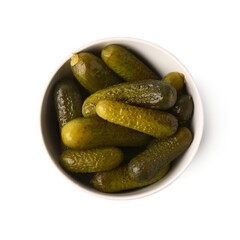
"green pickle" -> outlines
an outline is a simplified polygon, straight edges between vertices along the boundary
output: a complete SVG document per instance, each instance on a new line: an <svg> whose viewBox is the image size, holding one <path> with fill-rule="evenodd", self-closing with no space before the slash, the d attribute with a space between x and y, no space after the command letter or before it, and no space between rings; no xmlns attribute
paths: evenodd
<svg viewBox="0 0 240 240"><path fill-rule="evenodd" d="M118 83L122 82L122 81L112 70L108 68L102 60L93 54L92 53L80 52L82 53L77 53L72 56L70 64L71 64L71 68L74 75L81 85L91 93L95 92L99 90Z"/></svg>
<svg viewBox="0 0 240 240"><path fill-rule="evenodd" d="M192 135L189 129L185 127L181 127L174 136L168 137L170 138L160 140L160 139L153 140L149 145L146 150L138 155L129 162L128 167L129 174L132 179L137 182L142 183L147 182L156 176L157 173L167 165L169 164L181 154L189 147L192 141Z"/></svg>
<svg viewBox="0 0 240 240"><path fill-rule="evenodd" d="M118 74L120 76L127 81L132 81L148 79L154 79L159 80L160 78L148 67L133 54L125 48L121 46L113 44L114 45L109 45L102 49L101 56L101 57L108 67Z"/></svg>
<svg viewBox="0 0 240 240"><path fill-rule="evenodd" d="M159 109L165 110L171 108L175 104L177 97L177 93L174 87L169 83L156 80L143 80L135 82L127 82L118 84L98 91L88 97L84 102L82 108L82 112L84 116L91 116L97 114L95 109L98 102L105 99L119 101L127 104L139 106L148 108Z"/></svg>
<svg viewBox="0 0 240 240"><path fill-rule="evenodd" d="M167 82L168 82L178 91L176 92L180 92L183 88L185 80L185 77L183 73L175 72L171 72L169 73L165 76L163 77L162 81Z"/></svg>
<svg viewBox="0 0 240 240"><path fill-rule="evenodd" d="M114 192L118 192L126 190L134 189L146 186L154 183L163 178L167 173L169 171L170 165L167 166L158 172L158 174L148 182L140 183L133 181L130 177L128 172L128 168L127 164L125 164L110 171L100 172L95 174L91 181L94 187L95 188L100 191L103 192L109 193Z"/></svg>
<svg viewBox="0 0 240 240"><path fill-rule="evenodd" d="M56 86L55 88L54 95L54 100L60 129L68 122L74 118L82 116L82 98L78 89L77 85L73 80L65 79L66 80L59 81Z"/></svg>
<svg viewBox="0 0 240 240"><path fill-rule="evenodd" d="M179 96L176 103L172 109L170 111L171 114L175 115L177 119L178 119L180 124L185 124L191 119L193 112L193 106L194 108L192 97L189 95L184 94Z"/></svg>
<svg viewBox="0 0 240 240"><path fill-rule="evenodd" d="M102 100L98 102L96 107L96 111L99 116L104 119L115 124L116 124L142 132L157 138L165 138L174 134L178 127L178 122L176 118L172 114L162 111L157 110L138 107L115 101L107 100Z"/></svg>
<svg viewBox="0 0 240 240"><path fill-rule="evenodd" d="M107 147L105 148L96 148L84 150L78 150L70 149L63 152L60 157L60 163L64 169L65 169L72 172L81 173L89 173L94 172L105 171L110 170L119 166L123 160L123 153L119 148L113 147Z"/></svg>
<svg viewBox="0 0 240 240"><path fill-rule="evenodd" d="M142 146L147 144L151 139L151 137L143 133L127 128L110 123L96 116L94 117L83 117L74 119L65 125L62 130L62 139L65 145L73 149L83 149L100 147L111 146Z"/></svg>
<svg viewBox="0 0 240 240"><path fill-rule="evenodd" d="M82 115L82 98L79 91L77 84L72 80L68 79L64 79L64 80L59 81L56 86L54 92L54 100L59 126L60 131L65 124L71 120L75 118L83 116ZM66 147L62 142L62 150L66 149Z"/></svg>

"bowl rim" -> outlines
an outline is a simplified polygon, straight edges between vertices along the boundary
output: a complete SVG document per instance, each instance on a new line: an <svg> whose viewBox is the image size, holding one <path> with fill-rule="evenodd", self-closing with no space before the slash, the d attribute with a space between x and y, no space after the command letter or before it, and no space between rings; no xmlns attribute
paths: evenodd
<svg viewBox="0 0 240 240"><path fill-rule="evenodd" d="M204 125L204 115L203 106L200 94L195 82L192 76L189 71L186 67L177 57L167 50L159 45L149 41L137 38L129 37L110 37L106 38L102 38L83 45L72 52L60 62L57 66L47 82L46 86L44 90L41 103L40 116L40 126L42 138L44 145L49 157L50 157L55 165L67 178L67 179L77 187L78 187L84 192L93 196L94 196L110 200L132 200L141 198L149 196L162 190L169 186L179 178L183 173L187 169L194 158L198 150L202 140ZM58 166L52 158L50 153L45 143L43 130L42 123L42 114L43 104L46 92L50 84L57 72L71 57L73 53L79 52L87 48L97 44L101 44L114 41L121 42L129 41L146 45L156 48L160 50L174 61L182 68L186 71L189 76L192 85L195 89L196 96L197 98L199 111L200 113L198 117L198 140L194 136L195 145L194 149L191 155L187 158L189 159L185 166L179 170L177 172L171 179L164 184L150 190L142 192L137 190L131 195L121 193L121 195L117 193L111 193L95 192L81 185L75 180L73 179Z"/></svg>

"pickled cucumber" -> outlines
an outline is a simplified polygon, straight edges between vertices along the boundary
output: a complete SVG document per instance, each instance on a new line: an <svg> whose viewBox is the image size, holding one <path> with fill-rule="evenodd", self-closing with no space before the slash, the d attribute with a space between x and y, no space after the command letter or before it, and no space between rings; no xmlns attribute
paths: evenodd
<svg viewBox="0 0 240 240"><path fill-rule="evenodd" d="M73 119L82 116L82 98L80 92L76 83L72 80L68 79L65 79L58 82L54 90L54 100L58 123L59 127L59 131L61 132L62 127L68 122ZM66 150L68 148L62 143L64 142L61 142L61 146L62 150Z"/></svg>
<svg viewBox="0 0 240 240"><path fill-rule="evenodd" d="M126 103L132 105L140 106L149 108L160 109L164 110L172 107L175 103L177 98L177 94L175 88L168 83L156 80L140 80L142 81L121 83L96 92L88 97L84 102L82 108L82 112L84 116L89 116L97 114L95 108L98 101L105 99L118 101Z"/></svg>
<svg viewBox="0 0 240 240"><path fill-rule="evenodd" d="M144 152L141 153L131 160L128 165L128 169L131 179L134 181L141 183L147 182L153 178L154 178L157 173L167 165L169 164L189 147L192 141L192 135L189 129L185 127L181 127L174 136L168 137L170 138L160 140L160 139L153 140Z"/></svg>
<svg viewBox="0 0 240 240"><path fill-rule="evenodd" d="M65 145L73 149L83 149L100 147L109 146L142 146L148 143L151 139L151 137L145 134L135 131L131 129L116 125L108 122L96 116L95 117L79 118L74 119L65 125L62 130L62 139Z"/></svg>
<svg viewBox="0 0 240 240"><path fill-rule="evenodd" d="M125 190L133 189L149 185L155 182L156 182L165 176L169 170L170 166L170 165L167 166L158 172L158 174L148 182L140 183L133 181L130 177L128 173L128 168L127 164L116 168L110 171L96 173L91 181L94 187L98 190L102 192L119 192Z"/></svg>
<svg viewBox="0 0 240 240"><path fill-rule="evenodd" d="M165 76L163 77L162 81L167 82L168 82L178 91L176 92L180 92L183 88L185 80L185 77L183 73L175 72L171 72L169 73Z"/></svg>
<svg viewBox="0 0 240 240"><path fill-rule="evenodd" d="M63 152L60 157L60 163L64 169L65 169L72 172L82 173L86 173L104 171L113 169L120 165L120 164L123 160L123 153L119 148L113 147L107 147L105 148L97 148L85 150L76 150L70 149Z"/></svg>
<svg viewBox="0 0 240 240"><path fill-rule="evenodd" d="M97 103L96 110L97 114L102 118L110 122L142 132L158 138L165 138L174 134L178 127L178 122L176 118L172 114L165 112L157 110L138 107L115 101L107 100L102 100Z"/></svg>
<svg viewBox="0 0 240 240"><path fill-rule="evenodd" d="M176 116L179 121L180 124L185 124L191 119L193 111L193 101L191 96L184 94L179 96L176 103L172 109L170 110L170 114L171 113Z"/></svg>
<svg viewBox="0 0 240 240"><path fill-rule="evenodd" d="M71 59L71 68L74 75L81 85L91 93L115 84L122 82L122 81L112 70L108 68L102 60L93 54L92 53L88 53L82 52L83 53L73 54L73 55Z"/></svg>
<svg viewBox="0 0 240 240"><path fill-rule="evenodd" d="M113 44L114 45L109 45L102 49L101 56L101 57L108 67L110 68L120 76L127 81L131 81L149 79L160 79L156 74L133 54L125 48L121 46Z"/></svg>
<svg viewBox="0 0 240 240"><path fill-rule="evenodd" d="M82 98L79 91L76 83L72 80L68 79L64 79L64 80L58 82L55 88L54 95L54 99L56 111L60 129L69 121L75 118L82 116Z"/></svg>

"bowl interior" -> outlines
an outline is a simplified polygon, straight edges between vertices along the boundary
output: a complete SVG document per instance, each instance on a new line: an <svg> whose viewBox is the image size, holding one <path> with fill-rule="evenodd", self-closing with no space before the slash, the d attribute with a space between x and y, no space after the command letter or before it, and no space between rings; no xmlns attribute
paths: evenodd
<svg viewBox="0 0 240 240"><path fill-rule="evenodd" d="M70 66L70 60L71 56L69 56L59 68L51 79L43 98L41 113L41 124L43 139L48 152L51 158L61 172L71 180L80 186L84 190L90 193L107 198L124 199L130 199L148 195L158 191L164 188L174 181L187 167L195 155L201 140L203 129L203 112L201 100L198 91L190 74L183 64L174 56L164 49L156 45L139 39L123 38L111 38L94 42L75 51L76 52L85 51L89 51L99 56L102 48L109 44L119 44L128 48L153 69L157 73L161 76L163 76L170 72L175 71L181 72L185 75L187 92L192 96L194 103L194 112L190 127L194 137L193 142L186 152L173 162L171 169L165 177L159 181L149 186L143 188L114 194L102 193L94 189L89 182L91 178L92 174L71 174L62 169L59 163L59 156L61 153L60 140L60 136L54 104L54 89L57 82L66 77L74 79ZM126 148L124 151L127 156L131 157L137 149ZM85 98L88 94L82 87L80 91Z"/></svg>

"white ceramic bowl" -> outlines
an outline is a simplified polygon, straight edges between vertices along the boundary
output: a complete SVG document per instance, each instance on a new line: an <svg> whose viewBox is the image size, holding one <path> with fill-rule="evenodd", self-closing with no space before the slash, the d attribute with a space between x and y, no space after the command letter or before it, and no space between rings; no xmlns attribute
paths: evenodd
<svg viewBox="0 0 240 240"><path fill-rule="evenodd" d="M204 123L203 110L201 99L197 88L189 72L186 68L174 55L162 48L150 42L138 39L130 38L106 38L87 44L73 52L90 51L99 54L102 48L110 44L119 44L127 47L134 52L135 52L147 62L159 75L163 76L170 72L175 71L183 73L186 79L186 86L188 93L192 96L194 103L194 112L191 124L191 130L194 136L193 142L186 152L173 162L172 167L168 174L162 179L155 183L146 187L122 193L102 193L94 189L89 183L89 177L86 173L84 176L79 177L75 174L70 175L63 170L59 164L60 147L59 140L59 135L57 127L57 123L54 105L53 93L56 82L60 79L66 76L72 76L70 65L70 61L71 55L68 56L50 79L50 81L43 98L41 113L41 125L43 138L47 151L59 170L71 181L79 186L80 190L83 190L94 195L106 198L119 200L124 199L134 199L155 193L163 189L168 186L179 177L188 166L193 159L199 147L202 136Z"/></svg>

